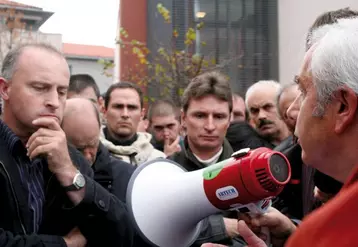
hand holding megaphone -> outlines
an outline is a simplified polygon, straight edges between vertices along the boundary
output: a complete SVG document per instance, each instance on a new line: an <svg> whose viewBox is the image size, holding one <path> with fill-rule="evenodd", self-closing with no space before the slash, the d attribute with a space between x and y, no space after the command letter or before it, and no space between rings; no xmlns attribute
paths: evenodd
<svg viewBox="0 0 358 247"><path fill-rule="evenodd" d="M238 226L238 233L239 231L241 238L242 236L248 245L245 247L267 247L266 243L261 239L256 236L250 229L246 224L245 222L241 221L239 221ZM206 244L201 245L201 247L227 247L227 246L219 244L208 243Z"/></svg>
<svg viewBox="0 0 358 247"><path fill-rule="evenodd" d="M225 210L237 210L257 215L264 213L271 204L270 198L277 195L282 191L284 186L290 179L291 169L288 161L282 153L265 148L259 148L254 150L244 149L233 154L231 158L197 171L187 172L179 165L172 161L164 159L158 159L150 161L140 166L134 173L128 185L127 198L128 208L137 229L143 238L154 246L165 247L188 247L197 239L201 228L201 220L209 216Z"/></svg>

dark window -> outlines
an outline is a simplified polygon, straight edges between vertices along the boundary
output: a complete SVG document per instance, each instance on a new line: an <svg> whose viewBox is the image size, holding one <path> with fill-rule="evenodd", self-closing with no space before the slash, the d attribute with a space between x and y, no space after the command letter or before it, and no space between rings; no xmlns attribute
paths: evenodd
<svg viewBox="0 0 358 247"><path fill-rule="evenodd" d="M251 84L259 80L266 79L278 79L278 41L277 4L277 0L185 0L173 0L173 28L177 29L181 37L183 37L188 27L193 27L202 20L206 25L198 34L198 43L196 47L196 52L206 55L213 59L219 64L227 64L224 70L230 76L234 90L239 90L244 92ZM205 42L206 46L200 48L199 42ZM180 40L177 48L182 49L181 45L184 41Z"/></svg>

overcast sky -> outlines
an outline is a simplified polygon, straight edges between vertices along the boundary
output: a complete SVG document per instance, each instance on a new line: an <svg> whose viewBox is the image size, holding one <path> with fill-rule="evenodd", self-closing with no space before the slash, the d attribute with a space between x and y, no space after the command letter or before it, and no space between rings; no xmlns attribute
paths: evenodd
<svg viewBox="0 0 358 247"><path fill-rule="evenodd" d="M61 33L63 38L63 42L68 43L72 43L96 45L114 47L114 43L117 24L117 19L119 0L37 0L14 0L14 1L43 8L44 10L54 12L53 16L39 29L43 32L54 33Z"/></svg>

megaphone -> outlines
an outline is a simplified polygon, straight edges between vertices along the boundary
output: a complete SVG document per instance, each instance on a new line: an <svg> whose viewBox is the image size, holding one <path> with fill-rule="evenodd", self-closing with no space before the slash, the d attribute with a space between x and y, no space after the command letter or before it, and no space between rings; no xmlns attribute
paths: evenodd
<svg viewBox="0 0 358 247"><path fill-rule="evenodd" d="M284 155L279 152L264 148L259 148L254 150L243 149L233 154L231 158L197 171L189 172L173 161L161 158L149 161L138 167L133 174L128 185L127 194L127 200L128 210L139 233L143 239L154 246L161 247L187 247L194 243L200 232L202 219L225 210L235 210L244 208L250 211L254 210L258 213L262 213L269 206L268 201L263 199L270 198L278 195L289 181L291 174L291 169L288 161Z"/></svg>

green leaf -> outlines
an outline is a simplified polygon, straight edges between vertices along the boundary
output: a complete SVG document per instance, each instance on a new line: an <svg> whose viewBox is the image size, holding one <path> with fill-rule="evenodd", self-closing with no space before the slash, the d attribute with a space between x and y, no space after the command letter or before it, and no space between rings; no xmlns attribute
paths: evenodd
<svg viewBox="0 0 358 247"><path fill-rule="evenodd" d="M197 30L201 30L203 28L204 24L204 22L201 22L196 25Z"/></svg>
<svg viewBox="0 0 358 247"><path fill-rule="evenodd" d="M149 99L149 97L145 95L144 97L143 95L143 99L145 103L148 103Z"/></svg>
<svg viewBox="0 0 358 247"><path fill-rule="evenodd" d="M178 95L181 96L183 95L184 91L184 89L183 88L179 88L178 91Z"/></svg>

